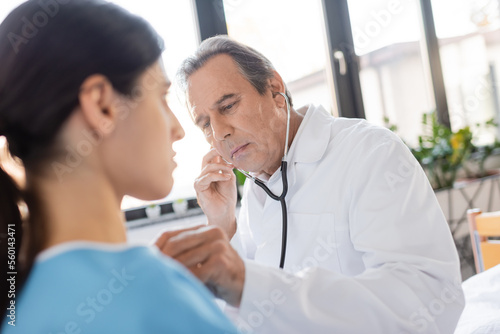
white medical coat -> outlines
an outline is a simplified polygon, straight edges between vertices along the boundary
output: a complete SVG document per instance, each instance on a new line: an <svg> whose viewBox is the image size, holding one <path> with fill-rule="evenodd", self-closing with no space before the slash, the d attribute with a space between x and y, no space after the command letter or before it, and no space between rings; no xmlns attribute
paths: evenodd
<svg viewBox="0 0 500 334"><path fill-rule="evenodd" d="M305 116L290 148L288 168L289 189L286 198L288 210L288 239L284 271L279 269L282 234L282 220L280 203L266 196L263 190L251 182L246 182L236 233L231 242L245 260L246 278L237 323L242 333L384 333L452 333L463 308L463 298L458 256L447 223L425 174L404 143L390 131L356 119L334 118L321 107L310 106L301 111ZM279 169L266 183L275 194L280 194L282 189L281 175Z"/></svg>

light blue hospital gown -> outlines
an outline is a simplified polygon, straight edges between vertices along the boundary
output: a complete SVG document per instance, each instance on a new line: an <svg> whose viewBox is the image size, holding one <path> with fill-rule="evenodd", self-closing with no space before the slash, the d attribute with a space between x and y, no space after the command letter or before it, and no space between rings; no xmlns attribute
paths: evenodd
<svg viewBox="0 0 500 334"><path fill-rule="evenodd" d="M236 329L217 306L208 290L186 270L174 261L164 256L155 248L143 246L115 246L86 243L69 243L59 247L59 251L50 250L38 258L20 297L16 300L15 327L8 325L9 318L3 318L2 333L42 334L113 333L204 333L237 333Z"/></svg>

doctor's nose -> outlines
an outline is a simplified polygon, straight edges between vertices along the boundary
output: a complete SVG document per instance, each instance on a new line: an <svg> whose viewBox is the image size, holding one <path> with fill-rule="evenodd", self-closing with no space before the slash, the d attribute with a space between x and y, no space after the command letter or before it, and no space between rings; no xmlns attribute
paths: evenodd
<svg viewBox="0 0 500 334"><path fill-rule="evenodd" d="M213 138L218 141L222 141L226 139L230 136L231 136L233 129L231 125L226 123L226 122L219 120L212 120L211 124L212 130Z"/></svg>

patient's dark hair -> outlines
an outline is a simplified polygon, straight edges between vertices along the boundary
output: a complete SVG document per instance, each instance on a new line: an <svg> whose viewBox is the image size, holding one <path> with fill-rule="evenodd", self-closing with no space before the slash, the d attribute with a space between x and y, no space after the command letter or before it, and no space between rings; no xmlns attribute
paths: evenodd
<svg viewBox="0 0 500 334"><path fill-rule="evenodd" d="M140 75L160 57L163 48L161 39L146 21L108 2L96 0L30 0L15 8L0 25L0 137L5 135L11 155L22 161L27 175L34 174L50 160L49 156L60 128L79 103L78 97L81 85L86 78L94 74L105 75L116 91L126 96L131 96L133 87ZM7 306L9 286L6 282L6 272L17 272L16 285L16 296L27 277L37 253L43 248L46 237L44 233L44 214L35 187L28 182L23 190L0 166L0 226L1 270L2 292L2 309ZM23 201L28 205L29 218L23 221L18 207ZM23 246L23 261L19 262L20 248L23 242L23 231L28 231L29 243Z"/></svg>

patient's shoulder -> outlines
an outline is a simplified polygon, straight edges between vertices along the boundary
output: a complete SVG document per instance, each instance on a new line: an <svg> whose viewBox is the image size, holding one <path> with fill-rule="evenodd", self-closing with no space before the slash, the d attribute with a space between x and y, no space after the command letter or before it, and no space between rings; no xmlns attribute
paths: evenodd
<svg viewBox="0 0 500 334"><path fill-rule="evenodd" d="M84 246L61 252L41 260L36 263L16 305L16 315L20 320L15 327L22 332L58 332L70 323L74 327L87 332L106 332L151 333L164 331L168 329L174 332L188 332L186 328L194 332L203 327L225 329L232 328L212 301L208 290L177 262L163 255L154 247L90 247ZM29 323L21 319L30 319Z"/></svg>

